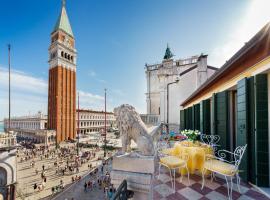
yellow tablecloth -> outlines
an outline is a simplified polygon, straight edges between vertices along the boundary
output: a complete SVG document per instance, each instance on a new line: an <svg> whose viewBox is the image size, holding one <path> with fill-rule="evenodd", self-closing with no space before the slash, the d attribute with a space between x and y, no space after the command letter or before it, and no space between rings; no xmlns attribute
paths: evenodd
<svg viewBox="0 0 270 200"><path fill-rule="evenodd" d="M213 156L213 151L211 147L208 145L198 142L193 143L192 141L183 141L181 142L175 143L174 147L169 151L170 154L176 156L181 156L182 153L184 153L188 154L189 157L188 164L189 173L192 174L196 171L202 172L204 164L204 158L205 154L212 154ZM183 168L184 169L180 169L180 173L183 174L187 173L185 172L187 171Z"/></svg>

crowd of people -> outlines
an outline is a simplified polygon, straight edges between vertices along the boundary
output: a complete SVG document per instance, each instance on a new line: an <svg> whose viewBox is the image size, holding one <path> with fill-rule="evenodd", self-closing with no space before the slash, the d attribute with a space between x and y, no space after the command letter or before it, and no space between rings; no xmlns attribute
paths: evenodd
<svg viewBox="0 0 270 200"><path fill-rule="evenodd" d="M30 163L29 167L34 169L35 176L40 176L40 181L36 181L33 185L33 191L38 192L42 191L46 186L47 181L50 177L47 176L48 172L55 170L55 175L59 177L64 176L71 176L71 184L82 180L82 176L77 175L80 171L80 167L83 165L87 165L90 172L90 178L88 182L87 180L85 191L87 192L96 187L103 188L105 194L109 194L105 196L110 197L115 189L110 184L110 180L108 171L103 175L99 175L97 166L91 161L94 159L102 159L97 156L97 152L101 150L97 147L87 151L85 151L77 155L77 150L75 145L73 146L63 147L56 149L54 148L42 147L30 149L22 148L18 149L17 155L19 162L24 163ZM53 195L59 192L63 191L64 187L65 187L64 182L61 177L60 182L51 187L51 192ZM103 172L104 167L109 163L104 161L100 169ZM41 167L35 164L40 161L44 161Z"/></svg>
<svg viewBox="0 0 270 200"><path fill-rule="evenodd" d="M100 189L98 190L103 190L105 199L111 200L113 196L113 195L116 191L116 189L111 182L110 174L108 170L108 168L110 160L106 160L104 161L103 161L101 166L90 172L88 180L85 180L84 187L84 192L87 192L92 190L95 188Z"/></svg>

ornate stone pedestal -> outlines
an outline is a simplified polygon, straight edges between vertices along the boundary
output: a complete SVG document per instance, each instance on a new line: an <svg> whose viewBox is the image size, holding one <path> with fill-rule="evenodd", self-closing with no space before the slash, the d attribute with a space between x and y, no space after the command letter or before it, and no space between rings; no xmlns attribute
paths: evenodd
<svg viewBox="0 0 270 200"><path fill-rule="evenodd" d="M113 158L111 176L111 181L117 189L124 179L126 180L128 185L128 189L134 192L133 200L153 200L153 190L154 168L155 170L154 163L154 156L134 156L131 154L125 154L120 156L116 156Z"/></svg>

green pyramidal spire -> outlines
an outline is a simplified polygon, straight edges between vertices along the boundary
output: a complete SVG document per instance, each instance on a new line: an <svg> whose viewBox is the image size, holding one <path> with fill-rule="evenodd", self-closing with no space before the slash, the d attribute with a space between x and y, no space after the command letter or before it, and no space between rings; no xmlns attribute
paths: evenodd
<svg viewBox="0 0 270 200"><path fill-rule="evenodd" d="M165 52L164 59L169 59L173 57L174 56L171 51L168 44L167 43L167 47Z"/></svg>
<svg viewBox="0 0 270 200"><path fill-rule="evenodd" d="M62 0L62 9L57 21L53 30L53 32L60 30L64 31L65 32L73 37L73 33L71 27L67 14L66 7L66 0Z"/></svg>

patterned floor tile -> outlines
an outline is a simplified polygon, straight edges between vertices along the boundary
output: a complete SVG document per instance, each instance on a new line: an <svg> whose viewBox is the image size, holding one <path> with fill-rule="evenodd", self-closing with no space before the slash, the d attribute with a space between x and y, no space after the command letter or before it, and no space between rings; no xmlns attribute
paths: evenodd
<svg viewBox="0 0 270 200"><path fill-rule="evenodd" d="M196 183L190 186L190 188L191 188L197 192L203 195L205 195L211 192L213 190L211 189L206 186L205 186L202 191L201 187L202 185L198 183Z"/></svg>
<svg viewBox="0 0 270 200"><path fill-rule="evenodd" d="M256 200L254 198L244 195L240 195L242 196L237 199L238 200Z"/></svg>
<svg viewBox="0 0 270 200"><path fill-rule="evenodd" d="M204 196L205 197L203 197L198 200L210 200L208 198Z"/></svg>
<svg viewBox="0 0 270 200"><path fill-rule="evenodd" d="M182 195L177 192L168 196L167 197L166 199L169 200L189 200Z"/></svg>
<svg viewBox="0 0 270 200"><path fill-rule="evenodd" d="M153 199L155 200L159 200L163 198L163 196L156 191L154 191L153 194Z"/></svg>
<svg viewBox="0 0 270 200"><path fill-rule="evenodd" d="M153 183L154 185L154 199L157 200L199 200L197 199L204 200L227 200L227 187L226 183L224 179L216 176L212 183L210 178L205 179L205 186L203 190L201 190L202 179L200 175L190 175L190 184L186 175L184 175L181 183L179 175L177 176L175 184L176 184L176 194L171 187L170 177L165 169L163 169L159 180L157 180L157 176ZM241 182L241 193L239 193L236 182L234 179L233 190L233 200L270 200L266 196L250 185L242 181Z"/></svg>
<svg viewBox="0 0 270 200"><path fill-rule="evenodd" d="M157 193L158 192L161 196L165 197L169 196L169 195L174 193L174 190L172 188L165 184L162 184L155 186L154 189Z"/></svg>
<svg viewBox="0 0 270 200"><path fill-rule="evenodd" d="M186 187L186 188L179 190L178 193L179 193L183 196L189 200L197 200L203 197L203 195L202 195L191 188L190 187Z"/></svg>
<svg viewBox="0 0 270 200"><path fill-rule="evenodd" d="M195 181L191 179L188 181L188 179L185 175L182 179L182 183L181 180L180 178L179 178L175 180L187 186L189 186L197 182L195 182Z"/></svg>
<svg viewBox="0 0 270 200"><path fill-rule="evenodd" d="M222 194L215 191L213 191L209 193L205 196L210 200L227 200L227 197L223 195Z"/></svg>
<svg viewBox="0 0 270 200"><path fill-rule="evenodd" d="M246 193L249 189L248 187L247 189L247 187L240 184L240 189L242 194ZM238 190L237 184L235 183L233 183L233 190L240 193ZM227 184L222 185L225 187L227 187Z"/></svg>
<svg viewBox="0 0 270 200"><path fill-rule="evenodd" d="M257 200L269 200L269 198L262 194L258 192L253 190L250 190L246 192L245 195L253 198Z"/></svg>
<svg viewBox="0 0 270 200"><path fill-rule="evenodd" d="M190 178L196 182L198 182L202 180L202 177L200 175L192 174L194 175L190 175Z"/></svg>
<svg viewBox="0 0 270 200"><path fill-rule="evenodd" d="M177 191L186 187L187 186L183 184L178 182L179 181L175 181L175 190ZM173 187L172 186L170 181L166 183L169 187Z"/></svg>
<svg viewBox="0 0 270 200"><path fill-rule="evenodd" d="M220 187L215 190L215 191L220 193L224 195L224 196L228 196L228 191L227 187L223 186ZM232 192L232 198L234 199L238 199L241 195L239 192L233 191Z"/></svg>
<svg viewBox="0 0 270 200"><path fill-rule="evenodd" d="M170 176L169 176L166 174L160 174L159 178L157 175L157 179L163 183L165 183L171 180Z"/></svg>
<svg viewBox="0 0 270 200"><path fill-rule="evenodd" d="M205 186L213 190L218 189L216 188L220 187L220 184L214 181L210 182L212 181L209 179L205 179ZM202 184L202 181L198 182L201 184Z"/></svg>

